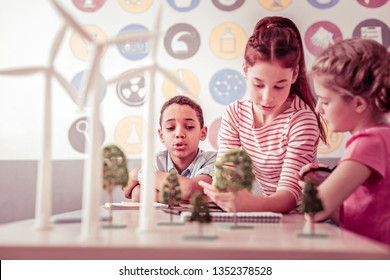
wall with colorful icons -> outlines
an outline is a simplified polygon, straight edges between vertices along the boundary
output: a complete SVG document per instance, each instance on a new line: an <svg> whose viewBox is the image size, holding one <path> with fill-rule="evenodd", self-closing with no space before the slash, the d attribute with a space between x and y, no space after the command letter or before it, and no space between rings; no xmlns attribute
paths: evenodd
<svg viewBox="0 0 390 280"><path fill-rule="evenodd" d="M257 21L264 16L280 15L291 18L297 25L304 41L306 60L308 68L323 49L345 38L360 37L373 39L388 47L390 46L390 2L386 0L224 0L58 0L58 1L95 41L103 42L116 36L136 32L152 33L158 10L162 7L161 31L157 52L157 62L187 85L192 91L204 110L205 122L209 129L208 139L200 144L202 149L217 150L217 135L223 110L230 103L246 95L246 86L242 70L243 53L246 41ZM45 87L43 74L21 76L0 76L0 166L0 176L9 176L7 166L18 160L17 170L25 162L35 162L41 155L44 91ZM0 69L6 69L36 66L47 66L56 36L65 20L58 14L49 0L0 1ZM130 166L139 165L143 148L144 101L148 91L149 77L146 72L124 82L103 86L100 93L102 145L116 143L123 149L131 162ZM54 81L52 95L53 159L57 161L80 162L85 157L85 143L89 143L87 116L91 109L89 103L81 111L58 83ZM101 58L100 81L106 82L150 63L150 41L144 38L133 39L128 42L105 48ZM71 30L67 32L55 61L55 67L79 95L83 94L83 78L86 74L92 55L92 45ZM156 90L156 112L169 97L180 94L189 95L162 75L158 75L155 80ZM344 144L348 136L338 133L329 133L330 147L319 144L319 158L337 160L342 153ZM36 169L26 167L21 173L35 173ZM58 176L72 175L72 167L68 171ZM156 143L156 150L164 149L160 143ZM35 180L27 184L34 188Z"/></svg>

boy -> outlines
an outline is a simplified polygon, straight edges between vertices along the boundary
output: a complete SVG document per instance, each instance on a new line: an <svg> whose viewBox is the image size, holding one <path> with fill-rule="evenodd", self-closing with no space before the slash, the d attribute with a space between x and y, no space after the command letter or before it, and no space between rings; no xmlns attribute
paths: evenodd
<svg viewBox="0 0 390 280"><path fill-rule="evenodd" d="M204 124L203 113L201 107L188 97L182 96L175 96L164 103L161 109L158 132L160 140L166 148L166 150L158 153L155 160L156 170L156 200L158 200L158 194L161 187L160 184L167 175L170 169L175 168L179 175L179 180L183 201L188 201L192 193L197 190L203 192L203 188L197 184L201 180L211 183L214 172L214 166L216 158L216 152L199 150L199 141L205 140L207 135L207 128ZM128 185L123 189L125 197L131 199L136 202L140 201L140 184L139 179L140 167L130 171Z"/></svg>

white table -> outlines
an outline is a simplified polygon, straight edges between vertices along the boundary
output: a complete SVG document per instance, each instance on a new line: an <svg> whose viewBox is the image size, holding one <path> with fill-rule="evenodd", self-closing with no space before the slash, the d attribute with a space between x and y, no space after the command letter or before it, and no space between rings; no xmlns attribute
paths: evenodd
<svg viewBox="0 0 390 280"><path fill-rule="evenodd" d="M113 222L117 224L125 224L126 228L118 229L101 229L101 235L98 241L86 243L80 242L80 223L54 224L51 230L45 231L33 231L33 220L29 220L0 225L0 259L88 259L92 260L105 259L150 259L189 260L196 259L200 260L211 259L266 259L270 260L285 259L385 259L390 260L390 248L381 244L350 232L325 223L316 224L316 232L328 234L326 238L302 238L297 235L306 225L302 215L294 214L284 215L280 223L264 223L250 224L255 227L251 229L234 230L223 227L221 223L213 223L205 226L203 234L217 236L216 240L186 240L184 236L197 233L198 223L188 223L183 226L158 226L150 232L142 233L137 230L139 210L115 210ZM163 220L169 220L169 214L156 210L154 218L156 222ZM79 211L65 214L66 215L82 215ZM175 220L179 220L179 216L174 216Z"/></svg>

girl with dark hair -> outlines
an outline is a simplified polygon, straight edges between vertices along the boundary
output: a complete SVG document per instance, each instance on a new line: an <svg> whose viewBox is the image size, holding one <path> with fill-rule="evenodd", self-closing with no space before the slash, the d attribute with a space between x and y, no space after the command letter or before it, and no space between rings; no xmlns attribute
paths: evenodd
<svg viewBox="0 0 390 280"><path fill-rule="evenodd" d="M301 200L301 189L298 183L299 179L298 173L303 166L317 161L317 148L320 138L325 142L326 136L319 117L315 112L315 102L308 83L306 72L302 40L298 29L292 21L283 17L274 16L261 19L255 27L252 35L249 39L246 46L243 67L248 86L249 97L236 101L229 105L224 112L219 133L219 146L217 160L229 149L239 147L245 150L251 157L255 176L263 195L257 196L246 190L238 192L235 206L232 193L219 193L214 187L209 184L201 182L205 192L213 201L226 211L269 211L286 213L295 210Z"/></svg>

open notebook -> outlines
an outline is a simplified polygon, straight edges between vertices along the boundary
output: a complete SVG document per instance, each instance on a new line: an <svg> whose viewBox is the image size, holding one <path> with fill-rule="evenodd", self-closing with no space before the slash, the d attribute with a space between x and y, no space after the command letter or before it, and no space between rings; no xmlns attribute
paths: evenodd
<svg viewBox="0 0 390 280"><path fill-rule="evenodd" d="M136 210L140 209L141 204L140 202L122 201L124 202L110 203L105 203L103 207L107 209L111 208L113 210ZM154 203L154 207L157 208L167 208L168 206L169 205L161 203L155 202Z"/></svg>
<svg viewBox="0 0 390 280"><path fill-rule="evenodd" d="M281 221L283 215L281 213L267 212L237 212L238 222L253 223L277 223ZM212 220L214 222L233 222L233 213L223 212L211 212ZM191 212L187 211L181 213L180 216L182 221L188 221L191 215Z"/></svg>

